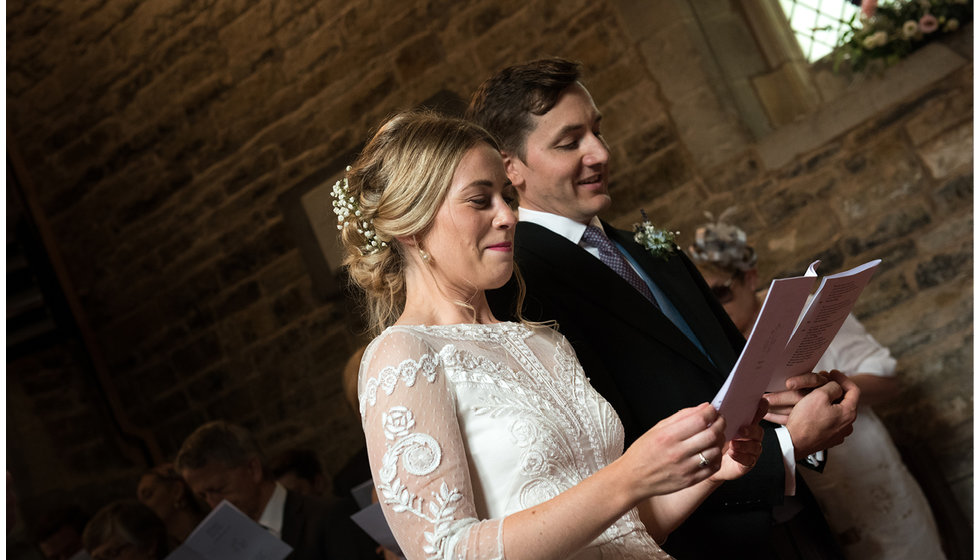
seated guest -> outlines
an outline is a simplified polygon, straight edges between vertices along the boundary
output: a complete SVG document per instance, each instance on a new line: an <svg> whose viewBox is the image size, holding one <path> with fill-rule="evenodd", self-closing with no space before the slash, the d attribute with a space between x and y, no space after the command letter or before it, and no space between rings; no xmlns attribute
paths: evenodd
<svg viewBox="0 0 980 560"><path fill-rule="evenodd" d="M293 448L282 452L270 461L270 469L274 478L287 489L305 495L322 495L326 482L320 461L315 452L309 449Z"/></svg>
<svg viewBox="0 0 980 560"><path fill-rule="evenodd" d="M708 402L680 411L651 428L623 453L624 430L614 409L590 385L568 341L548 325L497 321L489 307L485 291L503 285L513 274L514 195L495 138L474 123L424 113L404 113L383 124L334 191L349 275L365 293L375 337L363 355L359 377L360 412L378 497L399 546L407 558L669 558L657 545L718 486L749 471L761 453L762 428L756 424L767 409L762 401L755 421L730 442L724 442L723 420Z"/></svg>
<svg viewBox="0 0 980 560"><path fill-rule="evenodd" d="M108 504L99 510L85 528L83 535L84 547L93 560L162 560L169 552L167 529L163 522L151 509L134 500L121 500Z"/></svg>
<svg viewBox="0 0 980 560"><path fill-rule="evenodd" d="M816 497L848 560L944 559L938 531L926 498L904 464L887 430L870 406L886 401L897 393L896 362L887 348L876 341L853 315L849 315L814 371L838 370L847 375L861 389L861 400L851 436L832 451L832 457L822 474L805 470L801 473ZM715 221L697 228L695 241L689 252L711 289L739 329L748 337L762 306L765 292L758 292L757 256L742 230L726 221L728 210Z"/></svg>
<svg viewBox="0 0 980 560"><path fill-rule="evenodd" d="M33 531L34 539L41 553L46 560L70 560L78 553L83 550L82 534L87 522L87 517L77 505L58 508L43 515Z"/></svg>
<svg viewBox="0 0 980 560"><path fill-rule="evenodd" d="M141 477L137 490L138 500L153 511L164 523L171 538L177 543L182 543L206 515L206 511L170 463L149 470Z"/></svg>
<svg viewBox="0 0 980 560"><path fill-rule="evenodd" d="M371 558L364 550L374 551L365 534L350 521L348 509L335 502L290 491L273 479L265 466L263 455L251 434L242 427L222 421L214 421L201 426L184 441L175 461L177 469L192 490L213 509L224 499L294 548L289 560L339 560L353 558Z"/></svg>

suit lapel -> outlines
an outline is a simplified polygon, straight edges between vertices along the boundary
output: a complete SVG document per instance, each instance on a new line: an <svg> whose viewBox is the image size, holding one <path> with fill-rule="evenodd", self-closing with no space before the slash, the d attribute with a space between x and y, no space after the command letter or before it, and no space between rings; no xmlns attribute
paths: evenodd
<svg viewBox="0 0 980 560"><path fill-rule="evenodd" d="M678 248L675 254L666 259L652 256L646 249L635 242L630 233L613 228L607 224L603 223L608 236L616 241L629 253L673 303L704 348L719 371L726 375L734 365L737 355L728 336L719 322L727 320L727 315L720 317L706 301L710 297L700 275L682 252Z"/></svg>
<svg viewBox="0 0 980 560"><path fill-rule="evenodd" d="M281 539L294 548L294 553L299 541L300 533L300 524L295 522L302 508L302 504L297 495L287 489L287 494L284 506L283 515L283 522L281 532Z"/></svg>
<svg viewBox="0 0 980 560"><path fill-rule="evenodd" d="M516 241L519 263L521 253L532 254L554 271L552 283L564 285L568 291L595 304L633 327L662 342L704 369L717 375L717 370L700 351L664 314L641 295L631 285L598 259L586 252L583 248L539 225L527 222L519 222L517 226Z"/></svg>

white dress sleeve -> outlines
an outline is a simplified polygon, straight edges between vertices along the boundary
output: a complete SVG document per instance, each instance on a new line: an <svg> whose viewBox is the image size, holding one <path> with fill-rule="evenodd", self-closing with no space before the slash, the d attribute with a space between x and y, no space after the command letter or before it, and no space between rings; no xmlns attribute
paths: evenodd
<svg viewBox="0 0 980 560"><path fill-rule="evenodd" d="M456 400L446 378L439 353L410 332L389 329L371 344L362 360L359 376L360 411L375 487L386 518L405 556L409 559L486 559L503 558L502 519L480 520L477 514L466 453L455 408Z"/></svg>

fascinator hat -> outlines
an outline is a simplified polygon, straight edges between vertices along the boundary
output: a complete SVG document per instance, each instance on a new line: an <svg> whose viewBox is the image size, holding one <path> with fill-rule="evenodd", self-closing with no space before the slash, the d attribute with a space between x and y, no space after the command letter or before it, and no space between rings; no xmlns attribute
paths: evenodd
<svg viewBox="0 0 980 560"><path fill-rule="evenodd" d="M710 222L698 227L695 232L695 241L689 248L689 253L696 264L708 264L726 270L744 272L756 267L757 257L755 250L747 244L745 231L725 221L735 212L735 207L729 207L716 220L710 212L704 213Z"/></svg>

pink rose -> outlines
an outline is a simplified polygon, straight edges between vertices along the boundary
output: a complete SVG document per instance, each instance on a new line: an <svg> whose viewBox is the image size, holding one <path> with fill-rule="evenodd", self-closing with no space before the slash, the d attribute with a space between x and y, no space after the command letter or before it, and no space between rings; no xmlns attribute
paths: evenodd
<svg viewBox="0 0 980 560"><path fill-rule="evenodd" d="M919 21L919 29L922 33L927 34L935 31L938 27L938 21L935 16L929 13L925 13Z"/></svg>
<svg viewBox="0 0 980 560"><path fill-rule="evenodd" d="M869 19L875 14L877 5L877 0L862 0L861 5L861 13L864 18Z"/></svg>

